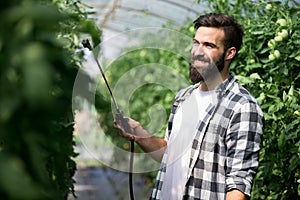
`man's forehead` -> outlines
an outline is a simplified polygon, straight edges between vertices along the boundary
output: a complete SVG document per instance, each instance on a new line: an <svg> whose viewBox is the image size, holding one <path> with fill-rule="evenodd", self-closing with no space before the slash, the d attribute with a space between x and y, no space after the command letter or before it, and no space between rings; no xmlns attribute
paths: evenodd
<svg viewBox="0 0 300 200"><path fill-rule="evenodd" d="M204 42L215 42L219 43L223 41L225 34L224 35L224 30L220 28L210 27L199 27L196 32L195 37L196 40L208 40Z"/></svg>

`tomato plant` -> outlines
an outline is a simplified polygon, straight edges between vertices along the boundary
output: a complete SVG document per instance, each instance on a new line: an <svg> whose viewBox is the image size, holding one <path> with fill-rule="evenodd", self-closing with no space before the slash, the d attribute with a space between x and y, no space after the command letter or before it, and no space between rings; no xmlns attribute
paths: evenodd
<svg viewBox="0 0 300 200"><path fill-rule="evenodd" d="M0 20L2 27L0 31L0 92L1 96L0 105L0 199L5 200L22 199L26 200L41 199L67 199L68 194L74 192L74 182L73 178L76 168L74 158L76 154L73 148L73 123L71 107L73 83L83 57L82 53L75 53L79 48L78 39L81 33L93 36L95 43L99 42L99 31L91 26L93 22L87 19L87 14L80 2L75 0L67 1L57 0L53 1L45 0L16 0L12 1L1 1Z"/></svg>

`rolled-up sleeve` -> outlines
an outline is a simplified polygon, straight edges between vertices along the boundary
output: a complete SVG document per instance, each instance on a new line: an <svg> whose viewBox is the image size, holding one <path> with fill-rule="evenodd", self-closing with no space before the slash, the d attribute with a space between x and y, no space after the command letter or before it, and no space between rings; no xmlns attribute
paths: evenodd
<svg viewBox="0 0 300 200"><path fill-rule="evenodd" d="M231 119L225 142L227 151L226 174L226 190L228 191L233 189L237 189L249 196L250 196L252 185L253 180L258 168L259 152L261 148L262 137L263 131L263 115L261 110L256 102L246 102L246 103L238 105L239 109L237 109L238 111L234 113Z"/></svg>

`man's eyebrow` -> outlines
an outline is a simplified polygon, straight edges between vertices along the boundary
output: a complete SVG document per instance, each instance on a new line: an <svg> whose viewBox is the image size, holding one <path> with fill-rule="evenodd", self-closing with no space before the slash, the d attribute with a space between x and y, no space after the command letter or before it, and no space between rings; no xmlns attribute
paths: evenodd
<svg viewBox="0 0 300 200"><path fill-rule="evenodd" d="M194 37L193 40L193 42L195 42L199 43L198 40L197 41Z"/></svg>
<svg viewBox="0 0 300 200"><path fill-rule="evenodd" d="M214 48L218 48L219 47L215 44L210 42L204 42L203 45L208 46L210 46Z"/></svg>
<svg viewBox="0 0 300 200"><path fill-rule="evenodd" d="M210 46L214 48L219 48L216 44L209 42L203 42L203 45L208 46ZM200 43L197 39L193 38L193 42Z"/></svg>

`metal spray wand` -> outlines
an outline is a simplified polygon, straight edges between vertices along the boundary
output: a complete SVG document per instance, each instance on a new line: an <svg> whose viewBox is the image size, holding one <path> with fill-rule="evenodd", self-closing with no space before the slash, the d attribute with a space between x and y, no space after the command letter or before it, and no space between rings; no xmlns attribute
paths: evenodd
<svg viewBox="0 0 300 200"><path fill-rule="evenodd" d="M88 39L82 41L82 44L84 48L88 48L89 50L93 52L94 59L96 62L103 78L111 96L113 101L113 103L116 109L116 113L115 118L116 122L121 125L121 126L124 130L127 133L131 133L131 130L128 123L128 119L126 118L124 118L123 113L119 108L117 103L115 99L111 89L106 78L102 67L95 54L94 53L90 43ZM129 184L130 196L131 200L134 200L133 186L132 179L133 164L134 144L134 140L130 140L131 148L130 162L129 177Z"/></svg>

